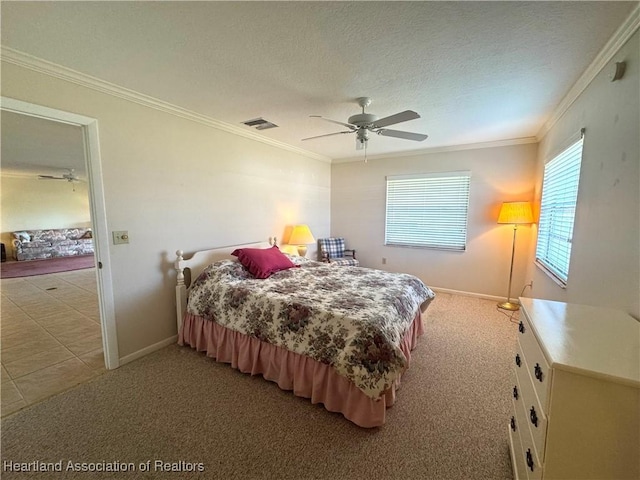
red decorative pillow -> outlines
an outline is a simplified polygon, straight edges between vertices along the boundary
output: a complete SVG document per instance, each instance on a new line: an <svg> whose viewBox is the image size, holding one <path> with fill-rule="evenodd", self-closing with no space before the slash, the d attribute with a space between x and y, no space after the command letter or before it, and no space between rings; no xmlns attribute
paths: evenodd
<svg viewBox="0 0 640 480"><path fill-rule="evenodd" d="M267 278L272 274L278 271L287 269L297 266L281 252L277 246L265 249L253 248L244 248L234 250L231 255L237 256L240 263L256 278L263 279Z"/></svg>

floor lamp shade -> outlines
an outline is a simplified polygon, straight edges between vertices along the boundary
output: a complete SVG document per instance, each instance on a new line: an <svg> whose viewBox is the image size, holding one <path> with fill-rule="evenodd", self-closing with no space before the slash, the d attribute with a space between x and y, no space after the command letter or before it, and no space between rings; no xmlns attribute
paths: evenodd
<svg viewBox="0 0 640 480"><path fill-rule="evenodd" d="M498 303L499 308L512 311L518 311L519 305L511 302L511 291L514 261L516 233L518 225L525 224L529 224L533 223L533 216L530 202L504 202L501 207L497 223L500 224L514 224L512 247L512 251L510 269L507 302Z"/></svg>
<svg viewBox="0 0 640 480"><path fill-rule="evenodd" d="M307 244L315 243L315 240L308 226L303 224L301 225L297 225L293 227L289 240L289 244L294 245L298 245L298 252L299 256L306 256L307 250Z"/></svg>
<svg viewBox="0 0 640 480"><path fill-rule="evenodd" d="M497 224L529 224L533 223L533 219L532 210L530 202L504 202L501 207Z"/></svg>

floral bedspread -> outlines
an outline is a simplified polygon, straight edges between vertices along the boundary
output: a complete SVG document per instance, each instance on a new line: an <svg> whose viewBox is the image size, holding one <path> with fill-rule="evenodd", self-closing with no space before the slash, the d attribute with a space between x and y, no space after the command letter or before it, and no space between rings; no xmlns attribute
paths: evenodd
<svg viewBox="0 0 640 480"><path fill-rule="evenodd" d="M300 267L277 272L267 279L254 279L240 263L226 260L209 265L191 286L187 312L216 322L225 327L281 347L332 366L338 373L348 378L369 397L377 399L409 365L400 347L402 340L422 303L433 298L434 294L421 280L414 276L358 267L338 267L297 257Z"/></svg>

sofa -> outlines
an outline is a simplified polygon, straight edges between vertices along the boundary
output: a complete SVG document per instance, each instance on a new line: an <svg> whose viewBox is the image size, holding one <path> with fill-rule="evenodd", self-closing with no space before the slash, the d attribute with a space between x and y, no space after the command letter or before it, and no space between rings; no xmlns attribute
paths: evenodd
<svg viewBox="0 0 640 480"><path fill-rule="evenodd" d="M94 247L91 228L67 228L65 229L26 230L14 232L12 241L14 258L19 261L26 260L44 259L62 257L94 254Z"/></svg>

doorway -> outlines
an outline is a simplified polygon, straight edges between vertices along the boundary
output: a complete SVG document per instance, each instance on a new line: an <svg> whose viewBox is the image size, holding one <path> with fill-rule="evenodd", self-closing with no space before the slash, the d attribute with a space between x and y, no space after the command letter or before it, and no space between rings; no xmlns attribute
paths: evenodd
<svg viewBox="0 0 640 480"><path fill-rule="evenodd" d="M29 282L25 289L34 293L39 287L49 299L53 298L57 307L63 310L71 308L74 315L80 313L84 319L92 319L100 326L94 330L100 334L103 354L103 362L107 369L113 369L119 366L114 310L113 294L108 247L108 239L99 150L97 121L95 119L3 97L0 108L5 112L28 116L77 127L80 135L85 162L91 226L95 253L95 268L89 272L82 270L75 273L55 274L47 282L43 278ZM3 387L9 386L6 395L11 395L11 384L5 381L10 375L3 367L2 372ZM86 360L95 366L101 360L94 358ZM75 308L66 301L70 298L78 302ZM11 296L7 292L3 292L3 300L10 300ZM71 294L65 301L63 290ZM96 338L86 341L96 346ZM39 307L31 306L31 312L37 312ZM93 296L94 306L91 302L93 288L95 292ZM11 309L12 302L4 302ZM20 307L20 315L27 312ZM87 323L87 332L93 331ZM5 394L3 390L3 406L5 403ZM58 364L64 369L64 361ZM31 347L37 348L35 344Z"/></svg>

